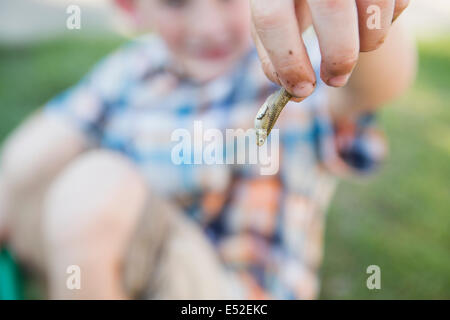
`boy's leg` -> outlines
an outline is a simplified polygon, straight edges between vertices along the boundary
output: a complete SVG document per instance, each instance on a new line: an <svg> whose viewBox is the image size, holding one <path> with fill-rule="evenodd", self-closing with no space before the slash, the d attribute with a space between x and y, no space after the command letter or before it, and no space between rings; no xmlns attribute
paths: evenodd
<svg viewBox="0 0 450 320"><path fill-rule="evenodd" d="M68 163L87 148L87 142L80 132L57 117L53 117L38 112L30 117L8 137L1 147L0 154L0 244L7 242L13 250L15 255L21 262L35 270L37 266L41 265L45 259L42 253L41 232L42 199L50 183Z"/></svg>
<svg viewBox="0 0 450 320"><path fill-rule="evenodd" d="M115 153L104 151L95 151L81 157L68 166L51 186L45 203L44 224L44 234L48 257L48 274L51 298L108 298L113 299L134 297L129 293L152 298L214 298L223 294L222 283L223 272L217 258L200 230L180 214L176 208L151 195L143 179L134 165L125 158ZM70 289L67 283L73 279L74 274L67 271L80 270L80 289ZM142 282L149 285L139 287Z"/></svg>
<svg viewBox="0 0 450 320"><path fill-rule="evenodd" d="M124 282L125 286L132 297L147 299L223 299L232 298L232 280L225 271L209 241L200 227L187 217L176 207L157 197L150 195L148 206L142 213L137 227L129 244L124 262Z"/></svg>
<svg viewBox="0 0 450 320"><path fill-rule="evenodd" d="M145 203L146 189L144 182L128 161L118 155L104 151L94 151L81 156L69 165L55 180L50 187L44 205L43 228L44 243L47 253L47 275L49 283L50 297L59 299L76 298L92 298L117 299L127 297L120 285L120 259L124 254L127 241L131 234L140 212ZM70 266L79 267L81 289L71 289L67 282L70 276Z"/></svg>

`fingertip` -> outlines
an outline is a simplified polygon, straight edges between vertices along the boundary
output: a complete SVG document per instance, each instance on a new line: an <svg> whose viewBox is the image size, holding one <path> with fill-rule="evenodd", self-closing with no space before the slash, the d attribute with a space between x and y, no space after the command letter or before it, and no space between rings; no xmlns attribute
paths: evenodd
<svg viewBox="0 0 450 320"><path fill-rule="evenodd" d="M360 47L360 52L369 52L374 51L381 47L384 44L387 34L383 37L376 40L378 41L375 41L369 42L365 41L361 42Z"/></svg>
<svg viewBox="0 0 450 320"><path fill-rule="evenodd" d="M301 82L296 84L292 87L286 89L296 98L303 99L311 95L313 92L315 88L315 83L312 83L307 81L303 81Z"/></svg>
<svg viewBox="0 0 450 320"><path fill-rule="evenodd" d="M293 64L291 67L282 69L281 71L281 75L279 78L282 86L293 96L297 98L305 98L309 96L314 92L316 85L316 77L314 71L309 63L307 66L299 67L298 66L302 64ZM295 67L293 66L298 65ZM309 68L307 67L309 65Z"/></svg>
<svg viewBox="0 0 450 320"><path fill-rule="evenodd" d="M261 63L263 71L267 78L271 81L281 86L282 85L279 78L278 74L275 70L274 66L273 65L269 59L261 59Z"/></svg>
<svg viewBox="0 0 450 320"><path fill-rule="evenodd" d="M304 98L306 97L293 97L292 96L291 101L298 103L306 99Z"/></svg>
<svg viewBox="0 0 450 320"><path fill-rule="evenodd" d="M350 77L350 74L346 74L348 75L342 75L329 78L327 81L323 80L330 86L335 87L342 87L346 85Z"/></svg>
<svg viewBox="0 0 450 320"><path fill-rule="evenodd" d="M272 68L270 69L264 69L264 73L268 79L279 86L283 86L280 80L277 72Z"/></svg>
<svg viewBox="0 0 450 320"><path fill-rule="evenodd" d="M336 59L328 59L323 62L321 68L321 78L327 85L335 87L341 87L345 85L348 81L353 70L356 65L358 58L358 53L352 54L349 57Z"/></svg>

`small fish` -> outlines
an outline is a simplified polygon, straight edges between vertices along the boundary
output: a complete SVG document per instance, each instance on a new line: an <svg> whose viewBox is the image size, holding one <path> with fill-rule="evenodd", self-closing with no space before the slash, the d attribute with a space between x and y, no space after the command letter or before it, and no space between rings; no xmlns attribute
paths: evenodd
<svg viewBox="0 0 450 320"><path fill-rule="evenodd" d="M280 114L283 109L293 96L283 88L269 96L265 102L259 110L257 114L254 122L256 133L257 145L262 146L265 142L272 129Z"/></svg>

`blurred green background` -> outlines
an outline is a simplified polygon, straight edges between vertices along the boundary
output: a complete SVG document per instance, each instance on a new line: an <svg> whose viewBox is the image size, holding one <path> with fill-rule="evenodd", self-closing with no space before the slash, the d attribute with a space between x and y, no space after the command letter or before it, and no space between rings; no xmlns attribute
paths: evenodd
<svg viewBox="0 0 450 320"><path fill-rule="evenodd" d="M322 299L413 299L450 298L450 86L450 39L443 38L419 42L420 63L417 82L405 96L381 111L380 120L390 141L391 153L389 159L379 174L363 182L342 182L331 207L327 223L324 264L322 270ZM118 37L66 37L25 45L0 47L0 141L30 113L56 94L75 83L102 57L126 40ZM368 290L366 286L366 268L370 265L381 266L381 290Z"/></svg>
<svg viewBox="0 0 450 320"><path fill-rule="evenodd" d="M450 299L450 38L419 41L419 70L416 83L404 97L388 106L380 114L380 119L390 142L390 157L380 173L365 185L347 182L342 183L334 199L327 224L325 261L323 268L323 298L404 299ZM373 263L381 267L382 290L367 290L365 268Z"/></svg>

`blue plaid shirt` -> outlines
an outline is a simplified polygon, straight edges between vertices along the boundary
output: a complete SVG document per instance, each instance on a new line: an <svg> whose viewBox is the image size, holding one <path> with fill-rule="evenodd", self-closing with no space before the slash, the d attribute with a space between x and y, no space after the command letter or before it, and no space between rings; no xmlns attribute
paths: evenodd
<svg viewBox="0 0 450 320"><path fill-rule="evenodd" d="M158 36L146 36L128 44L105 59L78 84L49 102L44 111L56 115L80 128L94 145L118 151L132 159L144 174L152 190L180 204L184 211L201 226L216 248L224 264L237 281L239 296L249 298L314 298L319 286L316 272L321 260L325 212L334 190L336 173L349 172L369 172L380 162L383 152L383 140L373 125L372 116L367 115L355 122L337 125L329 117L326 88L320 80L313 95L300 104L290 103L286 106L277 123L280 140L279 170L275 175L261 176L258 165L217 164L213 165L173 164L171 153L176 143L170 138L175 129L184 128L193 133L194 121L201 121L203 129L217 128L224 132L228 128L252 128L255 115L267 96L277 89L263 74L254 49L229 72L202 86L179 76L173 71L169 51ZM315 70L320 66L320 54L316 42L310 39L307 45ZM235 148L234 144L223 149ZM192 139L201 139L191 134Z"/></svg>

